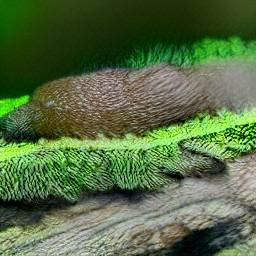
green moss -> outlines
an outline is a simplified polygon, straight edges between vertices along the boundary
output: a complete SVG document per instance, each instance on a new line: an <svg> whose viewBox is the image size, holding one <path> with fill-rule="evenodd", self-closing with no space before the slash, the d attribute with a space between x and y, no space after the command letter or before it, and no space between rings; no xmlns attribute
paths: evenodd
<svg viewBox="0 0 256 256"><path fill-rule="evenodd" d="M28 101L29 97L27 96L21 96L23 97L12 99L8 99L0 100L0 116L4 116L3 115L8 113L12 111L14 108L26 103Z"/></svg>
<svg viewBox="0 0 256 256"><path fill-rule="evenodd" d="M234 247L221 250L220 252L215 255L218 256L242 256L246 255L249 256L253 256L255 255L256 247L256 239L254 235L250 237L249 241L243 242L245 243L237 244Z"/></svg>
<svg viewBox="0 0 256 256"><path fill-rule="evenodd" d="M255 58L256 54L256 42L252 41L248 42L244 41L237 37L232 37L225 40L220 40L208 38L203 39L200 41L190 44L179 46L169 44L159 43L151 45L145 47L137 48L124 60L122 65L128 67L132 67L141 68L143 67L161 63L168 63L180 66L187 66L192 65L196 63L200 63L218 58L224 59L234 57Z"/></svg>
<svg viewBox="0 0 256 256"><path fill-rule="evenodd" d="M5 144L4 140L0 142L0 199L5 200L32 200L36 198L46 198L50 195L58 197L63 197L70 200L76 199L82 191L104 191L115 188L128 189L128 190L155 189L170 182L166 175L183 175L192 171L201 171L213 168L214 164L212 157L222 160L237 156L242 153L251 151L255 149L256 128L256 109L242 114L235 114L223 111L218 116L212 117L208 115L190 120L182 124L178 124L148 132L143 137L137 137L130 135L123 139L110 139L104 138L97 140L80 140L68 138L63 138L55 141L42 139L36 143Z"/></svg>
<svg viewBox="0 0 256 256"><path fill-rule="evenodd" d="M35 143L6 144L0 139L0 200L28 200L43 199L49 196L61 197L71 200L77 199L82 191L104 191L116 188L132 190L155 189L170 182L170 177L182 176L192 172L210 171L214 168L216 163L215 159L222 160L255 150L256 142L256 109L239 114L235 114L225 111L220 112L217 116L211 116L207 114L200 114L199 116L185 122L149 131L140 137L129 135L122 139L111 139L103 138L96 140L80 140L68 138L64 138L52 141L42 139ZM217 58L224 58L241 56L245 58L254 56L256 48L254 42L245 43L236 37L225 41L206 39L187 47L177 47L160 44L144 50L138 50L121 64L131 67L140 67L165 62L181 65L189 65ZM0 117L28 100L27 96L16 99L9 99L0 101Z"/></svg>

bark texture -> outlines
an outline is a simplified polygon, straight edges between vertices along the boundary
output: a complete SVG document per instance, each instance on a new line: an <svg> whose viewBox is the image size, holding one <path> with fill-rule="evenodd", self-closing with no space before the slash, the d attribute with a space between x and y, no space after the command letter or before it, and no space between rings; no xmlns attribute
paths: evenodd
<svg viewBox="0 0 256 256"><path fill-rule="evenodd" d="M256 248L254 241L256 234L255 224L256 220L256 154L251 154L227 163L227 170L223 173L205 177L190 177L171 184L160 191L152 193L122 193L118 192L105 194L96 194L84 195L78 203L72 205L62 201L52 200L30 204L20 203L0 203L0 255L180 255L212 255L228 248L232 248L236 255L243 255L243 252L252 253ZM231 255L229 250L224 250L220 255Z"/></svg>

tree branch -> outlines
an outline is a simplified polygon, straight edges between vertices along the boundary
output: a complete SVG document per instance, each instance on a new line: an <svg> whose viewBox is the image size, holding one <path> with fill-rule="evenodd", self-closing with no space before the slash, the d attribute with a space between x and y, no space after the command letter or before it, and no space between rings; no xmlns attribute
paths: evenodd
<svg viewBox="0 0 256 256"><path fill-rule="evenodd" d="M120 193L96 194L84 195L78 203L71 205L64 201L52 200L30 204L12 203L0 203L0 252L5 255L141 255L189 255L210 255L222 249L239 243L248 241L255 233L256 179L256 154L252 154L227 164L227 172L199 178L193 177L186 178L178 183L173 183L157 192L151 193Z"/></svg>

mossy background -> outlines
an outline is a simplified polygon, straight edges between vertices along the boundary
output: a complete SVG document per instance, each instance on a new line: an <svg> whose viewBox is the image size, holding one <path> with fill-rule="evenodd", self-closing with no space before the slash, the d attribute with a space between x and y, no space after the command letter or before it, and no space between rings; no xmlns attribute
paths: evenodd
<svg viewBox="0 0 256 256"><path fill-rule="evenodd" d="M147 133L143 138L137 138L130 136L121 140L109 140L102 138L96 141L83 140L79 141L65 138L55 141L42 140L35 144L27 143L5 145L4 141L0 139L0 166L2 170L0 193L0 200L26 200L43 199L49 196L63 197L71 200L77 199L82 191L102 191L117 188L133 190L150 189L155 189L169 182L166 178L163 169L169 175L176 174L184 176L192 172L215 169L212 157L222 160L255 150L255 122L255 109L241 116L224 112L215 118L205 115L182 124L160 129ZM181 66L186 66L213 60L213 59L240 58L256 58L256 41L244 41L237 37L232 37L225 40L210 39L206 38L194 43L181 46L173 44L159 43L139 48L135 48L126 56L121 56L119 62L111 63L115 66L139 68L165 62ZM0 100L0 116L6 114L16 106L25 103L28 99L28 95L20 98ZM90 69L99 68L98 62L91 62ZM191 153L196 151L199 155Z"/></svg>
<svg viewBox="0 0 256 256"><path fill-rule="evenodd" d="M189 1L181 0L158 0L125 1L113 0L104 1L98 0L77 0L73 1L65 0L46 0L42 1L34 0L1 0L0 6L0 98L11 97L29 94L39 85L44 82L67 75L82 72L93 64L106 66L121 62L118 58L127 55L137 45L155 41L169 44L173 43L178 46L195 42L205 37L224 38L232 36L237 36L247 40L256 39L256 2L249 0L240 0L236 1L228 0L193 0Z"/></svg>
<svg viewBox="0 0 256 256"><path fill-rule="evenodd" d="M235 56L244 58L256 56L256 42L250 39L256 37L254 15L256 10L249 1L238 2L224 1L157 1L133 1L126 2L113 0L107 1L36 1L16 1L2 1L0 11L1 49L0 83L1 87L0 98L6 98L30 94L34 89L43 82L66 75L85 72L104 67L141 67L164 62L177 65L191 65L216 58L229 58ZM12 152L12 156L16 155L25 148L32 150L32 155L43 147L43 152L48 152L48 143L39 145L20 145L16 148L1 146L5 156ZM0 101L0 116L28 100L27 96L14 100ZM240 138L235 143L239 148L239 152L249 151L252 149L244 139L243 128L239 128ZM206 121L206 126L196 130L195 136L220 131L214 126L211 131ZM99 148L108 148L116 145L102 141ZM221 157L226 145L222 145L217 151L217 155ZM155 134L165 140L165 131L161 130ZM123 150L121 156L114 159L114 163L121 159L126 160ZM221 128L234 124L230 119L224 125L220 124ZM124 148L125 141L118 144L118 152ZM164 157L165 151L161 149L158 153L158 158L162 159L159 154ZM14 194L13 199L26 198L19 194ZM75 193L79 192L84 186L84 180L81 178L81 186ZM148 148L146 143L138 147L144 150ZM212 147L211 138L206 138L207 143ZM171 147L171 152L179 152L176 147ZM175 167L180 161L179 154L175 161ZM154 157L150 157L149 163L156 161ZM205 141L201 140L198 146L205 145ZM45 197L52 192L48 191L41 197ZM254 132L254 126L248 130ZM18 159L18 163L27 161ZM54 191L54 195L63 195ZM206 39L214 36L217 39ZM256 122L251 118L248 122ZM60 147L56 143L55 150ZM59 163L56 156L54 162ZM44 163L47 157L42 157ZM24 180L21 176L17 180Z"/></svg>
<svg viewBox="0 0 256 256"><path fill-rule="evenodd" d="M256 39L256 2L249 0L240 0L236 1L228 0L194 0L190 1L178 0L158 0L125 1L113 0L104 1L98 0L78 0L74 1L64 0L46 0L42 1L28 0L1 0L0 8L0 99L30 94L37 86L46 81L68 75L82 72L103 66L123 65L132 66L142 66L163 60L180 65L192 64L198 61L203 61L210 56L216 57L228 57L232 55L247 55L255 52L255 43L249 41ZM0 116L10 111L16 106L26 102L28 98L26 96L15 100L0 101ZM135 55L141 55L135 62L133 58L125 58L132 54L134 48L140 46L145 49L145 42L155 45L154 42L162 42L154 48L158 58L150 51L145 56L145 52L136 52ZM242 250L235 249L225 251L220 255L254 255L254 251ZM243 41L233 38L228 41L200 40L206 37L224 39L238 35ZM176 49L184 49L176 54Z"/></svg>

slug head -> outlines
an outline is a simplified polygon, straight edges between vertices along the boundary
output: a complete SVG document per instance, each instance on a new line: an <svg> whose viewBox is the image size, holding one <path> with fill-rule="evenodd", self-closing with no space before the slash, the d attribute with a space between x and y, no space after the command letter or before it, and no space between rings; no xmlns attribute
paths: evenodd
<svg viewBox="0 0 256 256"><path fill-rule="evenodd" d="M2 136L6 142L13 142L32 141L36 141L38 138L32 126L32 124L33 110L29 104L25 104L17 108L10 113L0 118L0 136Z"/></svg>

